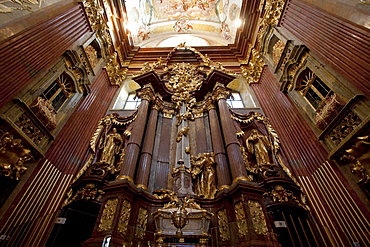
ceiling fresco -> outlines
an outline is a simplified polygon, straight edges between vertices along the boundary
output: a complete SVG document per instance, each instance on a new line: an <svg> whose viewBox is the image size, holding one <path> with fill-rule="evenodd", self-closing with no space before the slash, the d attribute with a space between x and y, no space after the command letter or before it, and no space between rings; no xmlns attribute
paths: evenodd
<svg viewBox="0 0 370 247"><path fill-rule="evenodd" d="M141 0L137 1L125 1L127 13L128 21L127 25L135 45L143 47L158 47L175 46L182 42L187 42L188 46L226 45L234 42L235 34L238 27L239 16L242 0Z"/></svg>

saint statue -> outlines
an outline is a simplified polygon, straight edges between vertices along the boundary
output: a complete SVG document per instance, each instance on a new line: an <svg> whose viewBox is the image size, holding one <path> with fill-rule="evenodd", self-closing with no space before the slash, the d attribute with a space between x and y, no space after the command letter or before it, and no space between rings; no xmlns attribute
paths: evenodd
<svg viewBox="0 0 370 247"><path fill-rule="evenodd" d="M257 129L253 129L250 135L246 140L246 145L247 149L250 154L254 155L255 159L256 159L257 165L262 165L271 164L269 151L271 148L271 144L268 138L268 136L262 135L259 133Z"/></svg>
<svg viewBox="0 0 370 247"><path fill-rule="evenodd" d="M105 139L106 140L102 140L100 145L100 149L104 149L103 150L101 154L100 162L110 164L108 165L112 165L114 164L115 156L119 153L121 145L123 141L123 140L120 134L118 133L116 128L113 128L113 132L107 135Z"/></svg>
<svg viewBox="0 0 370 247"><path fill-rule="evenodd" d="M191 173L193 178L194 184L194 191L197 195L206 199L213 199L215 194L217 190L216 185L216 177L214 167L215 162L214 158L213 153L199 153L196 157L192 156L191 161L192 168L191 169Z"/></svg>

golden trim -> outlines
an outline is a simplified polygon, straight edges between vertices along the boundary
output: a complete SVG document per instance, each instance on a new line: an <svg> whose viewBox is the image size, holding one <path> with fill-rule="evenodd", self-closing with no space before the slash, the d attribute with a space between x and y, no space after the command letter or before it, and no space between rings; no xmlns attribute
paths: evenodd
<svg viewBox="0 0 370 247"><path fill-rule="evenodd" d="M140 184L136 185L137 188L141 188L145 190L148 190L147 186L146 186L142 184Z"/></svg>
<svg viewBox="0 0 370 247"><path fill-rule="evenodd" d="M218 190L220 191L224 189L228 189L231 187L228 185L223 185L219 187Z"/></svg>
<svg viewBox="0 0 370 247"><path fill-rule="evenodd" d="M234 179L232 183L235 183L239 181L240 180L246 181L250 181L251 180L246 177L242 176L243 177L238 177Z"/></svg>
<svg viewBox="0 0 370 247"><path fill-rule="evenodd" d="M134 182L134 180L129 176L125 175L121 175L116 178L120 180L122 179L126 179L130 181L130 182Z"/></svg>

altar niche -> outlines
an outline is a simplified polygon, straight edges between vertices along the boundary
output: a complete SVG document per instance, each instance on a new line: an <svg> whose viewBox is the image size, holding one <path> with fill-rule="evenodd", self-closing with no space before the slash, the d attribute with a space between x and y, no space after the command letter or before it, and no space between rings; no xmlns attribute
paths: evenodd
<svg viewBox="0 0 370 247"><path fill-rule="evenodd" d="M77 195L80 184L95 183L98 190L102 206L91 238L84 242L82 246L95 246L109 240L111 246L135 245L152 246L279 246L268 211L277 212L286 206L295 208L304 215L306 211L304 196L285 165L285 161L280 153L280 142L268 119L260 113L252 112L245 114L238 113L229 108L226 102L232 91L227 85L235 79L235 73L224 68L221 63L211 61L209 57L184 44L180 44L164 59L160 58L153 64L145 63L140 71L131 78L141 86L135 93L142 101L135 113L129 116L108 115L100 122L91 144L91 163L86 165L86 172L95 167L95 171L101 171L110 175L98 180L95 174L84 174L74 185L73 193Z"/></svg>

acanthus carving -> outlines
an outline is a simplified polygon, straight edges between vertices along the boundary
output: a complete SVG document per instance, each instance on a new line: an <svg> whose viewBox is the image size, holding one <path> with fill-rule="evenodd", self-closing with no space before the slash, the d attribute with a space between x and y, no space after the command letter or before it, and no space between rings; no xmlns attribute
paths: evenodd
<svg viewBox="0 0 370 247"><path fill-rule="evenodd" d="M155 102L156 98L154 94L152 89L148 87L146 87L141 89L140 89L135 92L137 92L137 96L141 99L146 100L150 102Z"/></svg>
<svg viewBox="0 0 370 247"><path fill-rule="evenodd" d="M21 176L27 169L24 165L24 163L32 159L31 150L25 148L22 143L22 140L14 138L14 136L8 132L3 132L5 131L0 130L0 175L7 177L14 180L20 180Z"/></svg>
<svg viewBox="0 0 370 247"><path fill-rule="evenodd" d="M225 209L218 211L217 215L218 223L219 227L220 237L222 241L226 241L230 240L230 235L229 222L227 217L227 213L226 209Z"/></svg>
<svg viewBox="0 0 370 247"><path fill-rule="evenodd" d="M148 217L148 210L144 208L140 207L139 210L136 226L135 237L140 239L144 239L145 234L146 230L146 226Z"/></svg>
<svg viewBox="0 0 370 247"><path fill-rule="evenodd" d="M370 163L370 136L369 135L365 136L359 136L354 139L353 144L350 148L345 150L340 158L340 163L347 163L351 164L350 169L352 173L357 175L359 179L358 183L364 184L368 184L370 180L370 173L367 168Z"/></svg>
<svg viewBox="0 0 370 247"><path fill-rule="evenodd" d="M264 12L260 25L260 28L258 34L258 39L259 43L262 43L263 37L268 36L268 33L266 36L266 31L271 31L273 27L277 24L280 18L284 5L285 1L283 0L268 0L265 2L265 6L263 10ZM263 2L262 0L261 3L260 9L262 10Z"/></svg>
<svg viewBox="0 0 370 247"><path fill-rule="evenodd" d="M287 189L282 185L275 185L274 188L268 191L263 194L265 197L271 197L273 202L276 203L292 203L297 205L303 208L304 209L309 210L306 200L306 195L302 192L296 192L296 193L291 190Z"/></svg>
<svg viewBox="0 0 370 247"><path fill-rule="evenodd" d="M127 73L128 69L126 68L122 69L120 65L117 60L117 55L118 54L114 53L108 58L107 62L106 67L105 67L109 77L111 85L121 85L126 78Z"/></svg>
<svg viewBox="0 0 370 247"><path fill-rule="evenodd" d="M68 198L65 204L66 205L74 201L81 200L92 200L101 201L101 197L104 192L100 189L98 188L96 184L92 183L87 183L86 185L77 190L73 197L71 194L70 198ZM72 193L72 191L69 192Z"/></svg>
<svg viewBox="0 0 370 247"><path fill-rule="evenodd" d="M115 199L110 199L106 201L100 220L98 228L98 231L102 232L103 231L108 231L112 229L114 218L117 208L118 202L118 198L113 198Z"/></svg>
<svg viewBox="0 0 370 247"><path fill-rule="evenodd" d="M266 221L265 217L261 204L257 201L248 200L248 204L250 212L250 216L252 220L253 227L256 233L259 234L266 235L268 234L268 230Z"/></svg>
<svg viewBox="0 0 370 247"><path fill-rule="evenodd" d="M24 133L37 145L39 145L46 136L45 135L36 125L26 113L23 113L18 119L15 123L22 131Z"/></svg>
<svg viewBox="0 0 370 247"><path fill-rule="evenodd" d="M261 76L263 69L265 65L263 58L259 51L257 49L253 48L251 53L252 55L250 59L249 63L247 67L243 66L241 67L242 73L242 74L248 83L257 83L259 80Z"/></svg>
<svg viewBox="0 0 370 247"><path fill-rule="evenodd" d="M128 200L124 200L122 204L122 206L117 228L118 232L122 233L124 235L128 234L127 233L129 220L131 213L131 204Z"/></svg>
<svg viewBox="0 0 370 247"><path fill-rule="evenodd" d="M200 153L195 156L191 156L191 173L193 180L193 190L197 195L206 199L213 199L217 191L216 180L215 167L214 169L215 162L213 153Z"/></svg>
<svg viewBox="0 0 370 247"><path fill-rule="evenodd" d="M235 204L235 214L237 222L238 232L239 237L242 238L246 236L247 236L248 232L247 218L244 210L244 206L242 202L238 202L240 203Z"/></svg>
<svg viewBox="0 0 370 247"><path fill-rule="evenodd" d="M0 13L11 13L15 11L16 10L25 10L31 12L33 8L32 7L36 5L40 5L41 7L41 2L42 0L35 1L35 0L22 1L6 0L2 0L0 4Z"/></svg>
<svg viewBox="0 0 370 247"><path fill-rule="evenodd" d="M213 92L212 97L214 101L219 101L221 99L227 99L230 95L231 94L231 90L225 87L223 87L219 86L215 88Z"/></svg>
<svg viewBox="0 0 370 247"><path fill-rule="evenodd" d="M342 119L342 120L332 131L329 135L330 139L332 140L334 144L338 146L342 141L360 125L362 121L356 114L351 111Z"/></svg>

